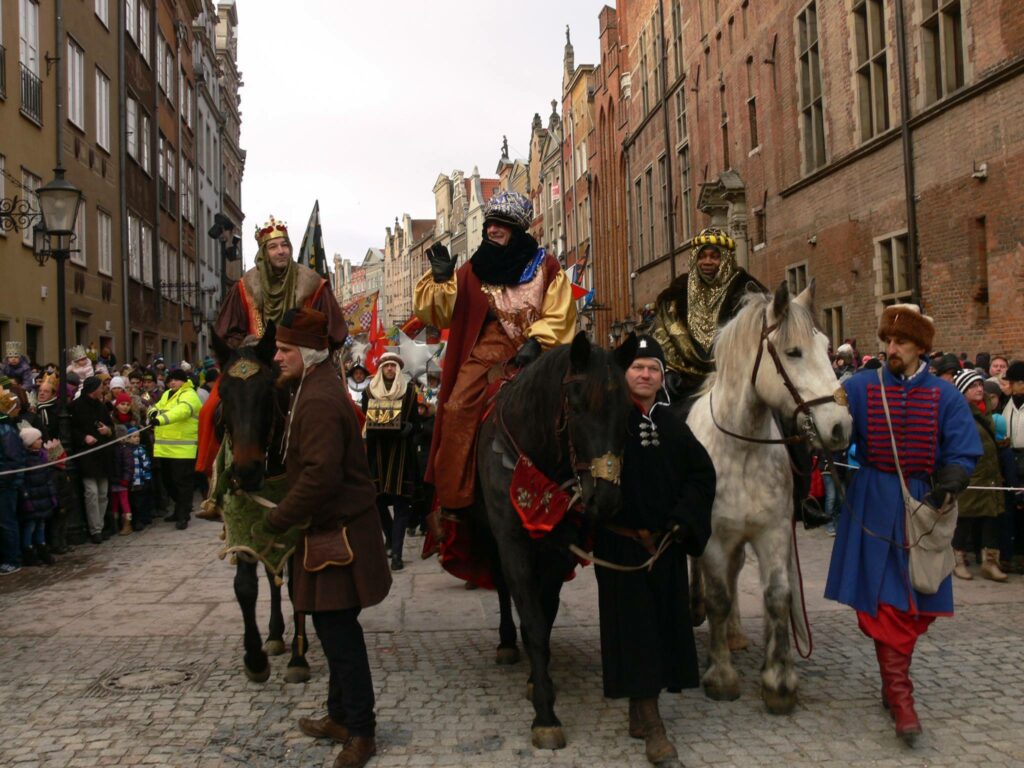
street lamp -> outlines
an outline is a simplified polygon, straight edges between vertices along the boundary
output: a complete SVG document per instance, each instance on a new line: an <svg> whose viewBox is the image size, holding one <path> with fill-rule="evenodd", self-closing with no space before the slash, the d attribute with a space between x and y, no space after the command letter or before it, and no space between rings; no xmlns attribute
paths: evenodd
<svg viewBox="0 0 1024 768"><path fill-rule="evenodd" d="M623 325L620 320L616 319L611 326L611 336L616 344L622 336L623 329Z"/></svg>
<svg viewBox="0 0 1024 768"><path fill-rule="evenodd" d="M622 322L623 329L623 333L628 337L634 331L636 324L634 319L630 318L625 318Z"/></svg>

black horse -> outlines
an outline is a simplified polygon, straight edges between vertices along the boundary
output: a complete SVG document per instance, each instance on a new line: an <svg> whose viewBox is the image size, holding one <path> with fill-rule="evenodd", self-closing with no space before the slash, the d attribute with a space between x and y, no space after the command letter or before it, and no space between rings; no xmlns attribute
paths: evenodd
<svg viewBox="0 0 1024 768"><path fill-rule="evenodd" d="M523 641L531 666L527 691L535 710L531 740L537 748L560 749L567 743L554 709L554 688L548 672L551 630L558 610L561 585L577 562L568 545L584 543L595 525L613 516L622 505L618 479L621 457L624 450L629 403L624 374L611 353L591 345L581 332L570 345L556 347L528 366L498 394L492 416L481 425L477 449L479 501L467 518L478 554L487 559L498 594L501 617L497 663L511 663L519 659L509 597L513 599L521 621ZM544 538L531 538L510 500L513 466L520 455L527 456L546 477L580 495L583 514L571 513Z"/></svg>
<svg viewBox="0 0 1024 768"><path fill-rule="evenodd" d="M220 436L230 441L233 459L227 483L234 490L257 493L263 488L265 478L283 475L285 471L281 446L287 403L287 393L275 386L276 374L273 362L276 333L274 323L269 322L262 338L256 343L232 349L211 330L212 347L221 367L219 394L221 400L216 421ZM281 608L281 589L273 575L267 571L271 592L271 612L266 645L262 644L256 618L256 605L259 587L256 562L246 560L240 556L237 560L234 589L244 620L244 667L247 677L255 682L267 681L270 671L268 655L284 654L284 620ZM305 614L294 611L294 633L285 681L292 684L309 680L309 668L306 658ZM238 366L239 361L250 364Z"/></svg>

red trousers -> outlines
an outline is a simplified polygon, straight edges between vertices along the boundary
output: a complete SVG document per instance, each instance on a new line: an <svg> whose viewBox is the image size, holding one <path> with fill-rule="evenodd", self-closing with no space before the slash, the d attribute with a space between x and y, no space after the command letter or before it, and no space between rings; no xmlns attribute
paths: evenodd
<svg viewBox="0 0 1024 768"><path fill-rule="evenodd" d="M880 603L876 617L861 611L857 610L858 624L863 633L874 640L889 646L905 655L911 655L919 637L924 634L936 617L935 615L913 614L902 611L886 603Z"/></svg>

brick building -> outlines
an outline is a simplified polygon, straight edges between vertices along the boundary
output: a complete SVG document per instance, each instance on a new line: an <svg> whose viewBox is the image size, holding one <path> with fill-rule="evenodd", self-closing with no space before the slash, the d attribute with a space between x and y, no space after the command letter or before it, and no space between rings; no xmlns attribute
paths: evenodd
<svg viewBox="0 0 1024 768"><path fill-rule="evenodd" d="M738 260L769 285L787 279L796 290L815 277L822 324L835 342L856 337L861 351L874 351L877 318L885 304L915 299L937 320L936 346L952 351L1024 353L1024 248L1020 244L1021 191L1015 183L1024 165L1024 134L1017 129L1024 106L1024 7L991 0L849 0L843 3L731 0L691 2L619 2L620 33L630 52L626 153L630 255L634 308L652 299L674 275L687 270L686 240L709 222L728 228L738 241Z"/></svg>

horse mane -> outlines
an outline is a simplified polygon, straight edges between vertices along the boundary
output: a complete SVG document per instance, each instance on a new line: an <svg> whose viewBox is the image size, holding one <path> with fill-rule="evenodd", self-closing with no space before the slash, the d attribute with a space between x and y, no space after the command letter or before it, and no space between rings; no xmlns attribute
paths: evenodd
<svg viewBox="0 0 1024 768"><path fill-rule="evenodd" d="M737 381L749 377L749 369L757 352L752 343L760 336L763 315L773 302L773 295L759 292L750 292L741 297L739 312L719 330L713 348L716 369L706 378L697 394L702 395L711 390L720 378L726 381ZM776 346L784 350L813 335L816 325L813 315L809 310L791 300L784 316L777 329ZM750 344L742 343L749 338Z"/></svg>

